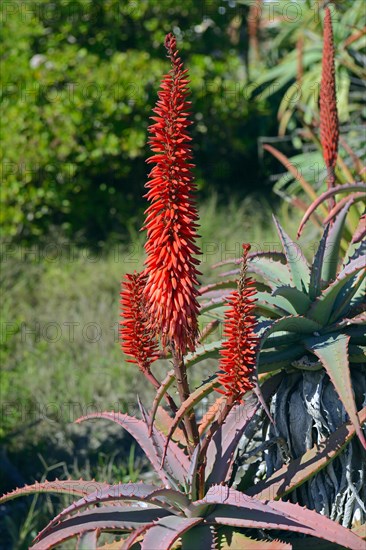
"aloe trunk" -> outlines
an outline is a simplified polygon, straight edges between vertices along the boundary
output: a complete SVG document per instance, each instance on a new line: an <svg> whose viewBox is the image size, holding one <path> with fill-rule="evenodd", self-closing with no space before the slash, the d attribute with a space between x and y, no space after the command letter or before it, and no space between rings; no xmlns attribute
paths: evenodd
<svg viewBox="0 0 366 550"><path fill-rule="evenodd" d="M301 456L315 444L321 446L325 439L347 420L347 414L328 376L322 369L316 372L302 372L284 377L272 403L272 412L278 432L286 441L290 458L295 459ZM290 501L295 502L322 513L347 527L351 527L366 521L365 505L366 499L366 468L365 453L357 437L353 438L338 456L327 466L288 496ZM359 410L366 404L366 368L361 366L353 369L351 377L355 391L355 399ZM266 453L267 474L270 475L282 465L287 458L281 452L278 446L271 446ZM268 428L268 438L275 436L273 425Z"/></svg>

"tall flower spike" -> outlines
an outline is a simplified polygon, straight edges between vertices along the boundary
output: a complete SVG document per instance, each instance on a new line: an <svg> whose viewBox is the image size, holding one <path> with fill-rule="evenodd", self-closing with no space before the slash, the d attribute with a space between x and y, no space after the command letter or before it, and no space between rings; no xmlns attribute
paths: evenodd
<svg viewBox="0 0 366 550"><path fill-rule="evenodd" d="M133 358L127 362L136 363L144 374L148 374L150 370L150 364L158 358L158 347L152 336L148 326L146 315L146 308L144 302L143 293L147 276L143 273L135 273L133 274L126 274L122 283L121 298L121 310L120 333L121 347L125 354Z"/></svg>
<svg viewBox="0 0 366 550"><path fill-rule="evenodd" d="M145 247L147 258L145 264L148 277L145 289L145 296L149 306L149 315L151 326L155 333L161 335L163 345L171 344L177 353L184 355L188 348L193 351L198 332L197 317L199 306L196 298L198 293L196 286L199 273L195 267L199 262L193 255L201 253L195 243L198 215L193 199L194 184L191 170L194 165L190 163L192 157L187 129L191 122L188 118L190 102L185 98L189 92L187 74L176 48L176 40L172 34L167 34L165 42L165 46L172 65L170 72L163 78L154 112L157 116L150 117L156 122L149 127L150 137L149 142L153 155L146 162L155 164L150 173L146 187L150 191L145 195L151 204L145 213L147 215L144 229L147 229L147 241Z"/></svg>
<svg viewBox="0 0 366 550"><path fill-rule="evenodd" d="M256 363L256 358L258 347L258 338L254 332L257 322L253 312L255 305L255 300L253 296L256 292L253 280L246 276L248 255L250 248L250 244L243 244L243 262L237 291L233 292L228 300L230 306L225 315L224 332L225 340L221 352L220 366L221 371L218 376L219 383L224 389L220 388L216 390L225 395L233 401L240 401L244 393L254 387L253 377Z"/></svg>
<svg viewBox="0 0 366 550"><path fill-rule="evenodd" d="M327 168L328 176L327 180L328 188L333 187L335 182L334 170L337 158L339 135L339 126L337 108L335 72L335 66L334 62L335 56L331 15L329 7L325 9L323 45L322 72L320 91L320 136L324 160Z"/></svg>

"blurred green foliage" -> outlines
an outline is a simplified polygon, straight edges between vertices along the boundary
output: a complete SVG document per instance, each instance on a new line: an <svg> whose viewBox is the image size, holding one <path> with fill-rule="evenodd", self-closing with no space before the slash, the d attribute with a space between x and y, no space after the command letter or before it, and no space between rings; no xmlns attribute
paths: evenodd
<svg viewBox="0 0 366 550"><path fill-rule="evenodd" d="M193 125L192 131L196 179L202 198L217 192L221 201L235 193L242 198L251 191L268 193L271 189L268 176L276 164L264 165L258 154L258 137L275 135L278 131L277 113L280 106L280 132L291 131L302 125L304 112L309 123L317 109L317 94L311 92L320 78L320 67L323 3L316 0L277 1L241 0L185 0L184 4L172 0L4 0L0 3L2 64L1 110L2 124L2 155L1 162L2 198L1 218L4 238L26 241L47 237L54 227L69 239L89 245L118 240L132 228L138 229L145 204L142 198L148 170L145 160L150 154L147 145L147 128L161 78L169 69L163 45L165 33L175 32L183 60L190 71ZM337 66L342 76L342 121L358 122L361 69L365 37L362 31L363 0L343 0L334 3L337 12L336 25ZM303 61L304 77L302 95L296 94L298 79L299 39L303 40Z"/></svg>
<svg viewBox="0 0 366 550"><path fill-rule="evenodd" d="M260 101L253 102L243 88L245 80L245 36L234 40L229 30L236 13L234 8L219 9L221 2L186 0L183 5L173 0L145 0L120 2L115 0L35 1L10 0L2 2L2 120L3 124L2 147L2 221L6 237L26 239L47 234L51 225L60 227L72 239L84 236L96 242L121 233L139 218L144 205L141 198L148 170L145 161L149 153L146 146L148 122L162 75L170 69L163 49L164 35L171 30L176 34L182 56L190 70L194 119L193 131L197 181L200 188L209 192L214 188L222 192L232 182L244 190L253 187L256 177L256 136L269 126L265 119L258 125L258 114L264 110ZM247 167L244 179L242 169L244 162Z"/></svg>

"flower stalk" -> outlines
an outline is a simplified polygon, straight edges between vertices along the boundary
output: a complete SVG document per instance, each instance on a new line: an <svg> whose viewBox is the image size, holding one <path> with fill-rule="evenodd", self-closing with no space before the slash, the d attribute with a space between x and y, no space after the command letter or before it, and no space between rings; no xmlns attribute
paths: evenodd
<svg viewBox="0 0 366 550"><path fill-rule="evenodd" d="M176 48L176 38L171 34L167 34L165 45L171 64L171 71L163 77L153 118L154 122L149 128L150 136L149 143L153 154L146 162L154 164L146 186L148 190L146 197L150 204L146 211L145 229L147 230L147 240L145 246L147 257L145 264L147 277L144 293L148 310L149 325L152 333L160 337L163 347L169 346L171 350L178 392L182 404L190 395L187 373L183 358L188 350L194 351L198 335L198 324L197 319L199 308L197 299L198 271L196 267L199 262L194 256L200 253L196 244L198 215L193 196L195 189L192 172L190 140L187 130L191 123L189 116L190 102L186 99L189 92L187 74ZM200 440L194 410L184 416L184 422L188 447L191 453Z"/></svg>
<svg viewBox="0 0 366 550"><path fill-rule="evenodd" d="M161 337L163 346L172 345L178 354L183 355L189 350L194 351L198 332L197 316L199 309L197 298L198 273L196 266L199 262L194 256L200 252L196 244L198 214L193 198L195 187L193 182L190 141L187 129L192 122L188 119L190 103L186 98L189 92L187 74L176 48L176 40L171 33L166 38L165 44L172 67L169 73L163 78L156 107L154 111L157 116L151 118L156 122L148 128L151 135L149 142L153 155L146 162L155 164L149 175L149 180L146 186L149 190L146 196L150 204L146 212L145 228L148 232L145 247L147 258L145 263L148 276L145 289L145 296L148 304L151 327L154 332Z"/></svg>
<svg viewBox="0 0 366 550"><path fill-rule="evenodd" d="M337 107L336 87L335 76L335 53L331 14L329 7L326 7L324 21L324 41L322 63L322 71L320 91L320 137L324 161L327 169L327 186L329 190L335 186L335 167L338 153L339 131L339 125ZM329 211L335 206L335 200L333 196L329 201Z"/></svg>
<svg viewBox="0 0 366 550"><path fill-rule="evenodd" d="M255 333L255 329L257 322L254 315L255 301L253 297L256 292L253 280L247 276L247 267L248 255L250 248L250 244L243 244L243 251L242 266L237 290L228 299L230 306L225 315L224 328L224 334L226 338L220 351L221 357L220 365L221 371L218 376L221 388L216 388L218 392L227 396L229 404L241 401L245 392L251 390L254 386L253 377L255 370L258 347L258 338Z"/></svg>

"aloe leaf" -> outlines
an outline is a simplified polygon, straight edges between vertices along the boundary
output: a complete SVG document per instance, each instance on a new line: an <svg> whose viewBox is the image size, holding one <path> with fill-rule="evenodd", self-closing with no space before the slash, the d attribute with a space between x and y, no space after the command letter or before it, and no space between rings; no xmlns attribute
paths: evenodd
<svg viewBox="0 0 366 550"><path fill-rule="evenodd" d="M165 377L156 393L150 414L149 422L149 426L152 426L159 406L164 396L170 387L173 383L175 379L175 375L174 370L170 370Z"/></svg>
<svg viewBox="0 0 366 550"><path fill-rule="evenodd" d="M313 212L328 198L339 193L347 193L351 191L359 191L364 192L366 189L366 184L360 183L352 183L339 185L327 190L318 197L314 201L310 206L304 215L301 221L298 229L297 236L299 237L302 232L304 226Z"/></svg>
<svg viewBox="0 0 366 550"><path fill-rule="evenodd" d="M162 457L162 466L164 466L164 470L170 481L170 488L179 489L177 482L177 474L181 475L182 464L178 457L174 454L174 445L181 450L173 441L169 453L167 452L170 440L167 436L166 439L163 450L162 445L161 434L157 428L155 423L149 427L149 435L156 451L157 456ZM148 414L141 402L139 398L138 399L139 405L143 420L148 427ZM184 481L180 480L180 484L184 487L186 477L183 473ZM187 446L183 447L187 452Z"/></svg>
<svg viewBox="0 0 366 550"><path fill-rule="evenodd" d="M359 200L363 200L366 196L366 192L356 192L342 198L334 207L328 215L324 221L324 225L328 223L341 211L345 204L349 201L353 204L354 202L358 202Z"/></svg>
<svg viewBox="0 0 366 550"><path fill-rule="evenodd" d="M197 473L199 465L199 462L201 447L200 443L198 443L191 457L191 462L190 467L187 478L188 493L194 501L197 497Z"/></svg>
<svg viewBox="0 0 366 550"><path fill-rule="evenodd" d="M336 322L339 318L343 317L349 313L351 301L361 287L362 287L362 294L365 295L365 286L364 284L366 275L366 271L362 272L359 272L349 279L337 296L332 309L332 313L329 320L330 323Z"/></svg>
<svg viewBox="0 0 366 550"><path fill-rule="evenodd" d="M37 541L32 547L33 550L41 550L50 549L62 543L87 531L99 529L101 531L107 531L111 530L119 532L125 532L135 528L139 528L144 524L152 522L169 515L169 512L161 509L145 509L139 510L128 507L121 509L114 506L103 506L103 507L82 512L76 516L69 517L59 524L53 527L51 531L43 537L37 537Z"/></svg>
<svg viewBox="0 0 366 550"><path fill-rule="evenodd" d="M352 532L353 532L359 536L364 539L366 539L366 523L364 523L356 527L352 528Z"/></svg>
<svg viewBox="0 0 366 550"><path fill-rule="evenodd" d="M222 280L218 282L209 284L205 286L200 288L199 295L203 296L208 293L211 292L224 289L233 289L237 288L237 282L234 280L229 279L227 280Z"/></svg>
<svg viewBox="0 0 366 550"><path fill-rule="evenodd" d="M301 334L290 334L285 332L285 334L281 336L282 335L276 335L278 336L273 335L267 339L263 344L262 349L277 348L284 346L288 347L291 344L297 344L301 338Z"/></svg>
<svg viewBox="0 0 366 550"><path fill-rule="evenodd" d="M308 533L313 537L319 538L354 550L361 550L364 545L364 541L350 530L322 515L316 512L292 503L279 500L277 501L269 501L272 508L281 513L285 513L290 519L291 517L296 521L299 519L304 522L306 529L309 529ZM304 533L306 532L302 529Z"/></svg>
<svg viewBox="0 0 366 550"><path fill-rule="evenodd" d="M284 542L277 539L269 541L265 540L256 540L238 532L233 532L231 531L229 537L221 536L220 541L220 550L236 550L240 549L251 550L292 550L292 544Z"/></svg>
<svg viewBox="0 0 366 550"><path fill-rule="evenodd" d="M261 404L253 396L249 396L243 405L237 405L232 408L222 425L217 429L209 443L207 448L205 473L207 486L225 481L230 477L236 450L241 437L246 427L253 417ZM262 385L261 389L264 400L268 400L277 387L283 375L276 375Z"/></svg>
<svg viewBox="0 0 366 550"><path fill-rule="evenodd" d="M359 422L356 408L350 375L348 355L348 346L350 338L348 335L333 333L322 337L308 338L304 340L305 347L317 356L326 370L353 425L360 440L366 450L366 441Z"/></svg>
<svg viewBox="0 0 366 550"><path fill-rule="evenodd" d="M113 412L105 412L103 413L93 413L76 420L76 423L91 419L104 419L113 421L125 428L134 438L141 447L157 473L166 486L171 484L166 472L161 467L161 457L167 441L166 437L154 427L155 439L159 441L161 452L160 457L149 435L148 427L143 421L125 414ZM167 460L170 465L174 465L174 474L177 482L183 485L189 469L189 460L187 455L174 442L170 441L166 455Z"/></svg>
<svg viewBox="0 0 366 550"><path fill-rule="evenodd" d="M283 252L275 251L260 251L258 252L252 252L248 254L248 260L254 260L257 258L268 258L273 260L277 260L285 262L286 258ZM211 266L213 269L219 267L226 265L235 264L239 264L242 262L242 258L235 258L233 259L228 259L217 263Z"/></svg>
<svg viewBox="0 0 366 550"><path fill-rule="evenodd" d="M358 227L357 228L354 234L352 239L352 243L358 243L364 240L366 236L366 213L364 213L360 218Z"/></svg>
<svg viewBox="0 0 366 550"><path fill-rule="evenodd" d="M155 420L155 424L158 429L166 436L168 433L172 423L173 419L169 414L163 407L159 406L156 413ZM182 443L184 440L184 435L183 430L177 427L175 430L173 440L177 441L178 443Z"/></svg>
<svg viewBox="0 0 366 550"><path fill-rule="evenodd" d="M203 315L212 310L218 308L227 306L227 298L231 293L231 291L224 295L225 296L214 297L204 301L205 302L200 302L200 314Z"/></svg>
<svg viewBox="0 0 366 550"><path fill-rule="evenodd" d="M191 393L188 399L183 402L179 409L176 413L168 434L167 439L166 446L168 445L171 438L176 428L180 422L188 412L210 393L211 393L213 389L219 385L217 377L204 384L196 390Z"/></svg>
<svg viewBox="0 0 366 550"><path fill-rule="evenodd" d="M271 335L277 332L284 332L284 331L301 335L313 333L319 331L322 327L319 322L300 315L284 317L275 321L265 330L261 336L261 350Z"/></svg>
<svg viewBox="0 0 366 550"><path fill-rule="evenodd" d="M281 291L284 287L281 287L276 288L272 294L265 292L257 292L256 294L257 304L269 304L277 312L282 314L289 315L298 313L294 306L286 296L286 293L282 294ZM285 287L289 289L298 290L291 287Z"/></svg>
<svg viewBox="0 0 366 550"><path fill-rule="evenodd" d="M80 535L77 544L76 550L96 550L97 546L98 532L97 530L91 530L93 531L88 531Z"/></svg>
<svg viewBox="0 0 366 550"><path fill-rule="evenodd" d="M353 201L349 200L338 215L332 227L329 232L326 245L326 253L323 262L321 276L322 280L328 283L336 278L341 240L345 221L348 210Z"/></svg>
<svg viewBox="0 0 366 550"><path fill-rule="evenodd" d="M169 517L165 517L160 520L150 528L148 530L141 544L141 550L150 550L154 548L159 548L159 550L169 550L177 539L181 537L186 532L203 521L203 518L188 518L171 516Z"/></svg>
<svg viewBox="0 0 366 550"><path fill-rule="evenodd" d="M323 326L327 324L332 313L335 301L339 294L350 279L360 271L365 269L366 258L364 257L359 257L353 260L338 274L337 279L326 288L323 292L315 301L310 308L307 315L311 319L315 320Z"/></svg>
<svg viewBox="0 0 366 550"><path fill-rule="evenodd" d="M4 503L20 496L27 496L31 494L49 493L58 494L68 494L72 496L83 496L92 493L97 490L101 490L108 487L108 484L94 481L76 480L59 480L57 479L53 481L45 481L41 483L37 483L18 488L0 497L0 504Z"/></svg>
<svg viewBox="0 0 366 550"><path fill-rule="evenodd" d="M205 473L207 486L227 479L231 471L236 449L244 430L259 408L259 403L253 396L246 401L244 405L238 405L233 407L227 416L224 423L217 429L208 445L206 455L206 464Z"/></svg>
<svg viewBox="0 0 366 550"><path fill-rule="evenodd" d="M217 398L204 415L199 426L199 435L202 436L210 425L214 422L215 419L218 415L223 409L226 403L227 399L225 395L221 395L221 396Z"/></svg>
<svg viewBox="0 0 366 550"><path fill-rule="evenodd" d="M209 496L209 491L203 501L209 504L218 503L214 510L205 517L206 521L234 527L268 529L278 529L306 534L339 544L355 550L364 550L364 541L349 530L335 522L313 511L292 503L272 500L262 502L233 489L224 486L216 485Z"/></svg>
<svg viewBox="0 0 366 550"><path fill-rule="evenodd" d="M287 310L281 308L272 303L261 300L255 302L255 307L254 311L255 315L265 317L271 319L277 319L290 314L295 313L289 303Z"/></svg>
<svg viewBox="0 0 366 550"><path fill-rule="evenodd" d="M248 495L257 497L262 500L273 499L278 499L288 494L328 465L343 449L353 437L355 433L355 428L352 423L346 422L330 435L321 447L315 445L300 457L283 466L279 469L267 479L255 485L246 491ZM366 423L366 406L358 414L360 424Z"/></svg>
<svg viewBox="0 0 366 550"><path fill-rule="evenodd" d="M219 358L219 351L222 346L222 341L220 340L209 343L205 344L199 347L193 352L186 355L185 362L186 368L190 368L201 361L211 358L215 358L215 359Z"/></svg>
<svg viewBox="0 0 366 550"><path fill-rule="evenodd" d="M329 231L329 223L324 231L321 239L316 253L314 259L311 269L309 290L309 294L311 301L312 301L321 294L321 278L322 268L327 242Z"/></svg>
<svg viewBox="0 0 366 550"><path fill-rule="evenodd" d="M310 275L309 267L303 255L299 246L293 242L281 226L278 220L273 216L274 221L283 246L287 261L287 264L290 270L293 282L297 289L301 291L307 291L309 287Z"/></svg>
<svg viewBox="0 0 366 550"><path fill-rule="evenodd" d="M284 367L288 367L293 360L298 359L304 355L304 345L298 345L296 346L290 346L284 350L268 351L261 351L259 356L258 373L261 374L267 372L273 371Z"/></svg>
<svg viewBox="0 0 366 550"><path fill-rule="evenodd" d="M203 344L205 339L214 332L218 328L220 324L218 320L213 320L207 324L201 329L199 337L198 344L202 345Z"/></svg>
<svg viewBox="0 0 366 550"><path fill-rule="evenodd" d="M256 365L258 376L259 374L259 366L263 349L269 342L272 348L272 339L268 340L275 332L286 332L290 333L290 338L292 333L298 334L302 336L306 334L311 334L320 330L321 326L318 322L303 316L298 315L296 316L292 316L284 317L275 321L264 329L260 337L259 352L258 350Z"/></svg>
<svg viewBox="0 0 366 550"><path fill-rule="evenodd" d="M345 258L346 258L346 262L344 264L342 268L346 267L350 262L358 258L358 257L365 256L366 254L366 241L362 240L359 244L357 243L350 243ZM358 244L358 246L355 245Z"/></svg>
<svg viewBox="0 0 366 550"><path fill-rule="evenodd" d="M247 267L248 273L254 273L262 277L266 283L272 288L276 288L283 285L291 285L292 283L291 276L287 265L282 263L273 261L266 258L261 258L254 262L249 262Z"/></svg>
<svg viewBox="0 0 366 550"><path fill-rule="evenodd" d="M285 286L276 289L273 293L274 297L280 296L286 299L290 303L292 307L292 311L288 311L291 315L292 313L301 315L306 313L311 304L311 301L308 295L296 288L287 286Z"/></svg>
<svg viewBox="0 0 366 550"><path fill-rule="evenodd" d="M137 529L133 530L131 534L123 541L122 545L122 547L120 542L118 548L115 549L118 550L129 550L133 548L134 546L147 530L155 524L152 523L147 523ZM99 549L103 550L103 547ZM138 547L140 550L140 545Z"/></svg>
<svg viewBox="0 0 366 550"><path fill-rule="evenodd" d="M123 502L134 501L139 501L168 509L172 513L180 513L181 509L188 508L190 501L183 493L170 489L162 488L140 482L136 483L131 483L112 485L102 490L98 490L78 500L62 510L41 532L38 536L42 537L53 529L52 528L71 514L78 512L84 508L90 506L94 506L108 502L116 502L122 500Z"/></svg>
<svg viewBox="0 0 366 550"><path fill-rule="evenodd" d="M218 549L222 550L222 547L217 544L217 537L213 526L203 525L197 525L182 536L182 543L181 550L218 550Z"/></svg>

